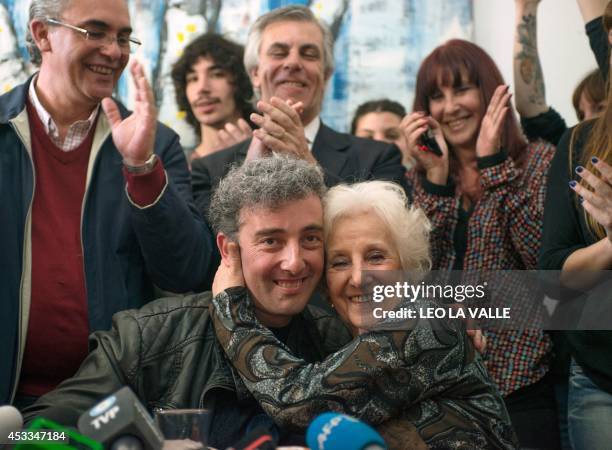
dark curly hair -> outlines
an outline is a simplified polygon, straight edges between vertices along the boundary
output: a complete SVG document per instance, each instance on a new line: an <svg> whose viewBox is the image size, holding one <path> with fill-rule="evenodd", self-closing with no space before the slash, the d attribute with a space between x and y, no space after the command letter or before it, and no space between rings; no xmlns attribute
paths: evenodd
<svg viewBox="0 0 612 450"><path fill-rule="evenodd" d="M254 111L251 102L254 95L252 86L243 64L244 47L225 38L220 35L212 33L205 33L194 40L185 48L182 55L172 67L171 76L174 84L176 100L179 110L186 112L186 120L192 126L199 137L201 137L201 131L200 124L194 115L186 95L186 77L200 57L205 57L212 59L215 65L229 72L234 89L234 99L241 116L250 123L249 115Z"/></svg>

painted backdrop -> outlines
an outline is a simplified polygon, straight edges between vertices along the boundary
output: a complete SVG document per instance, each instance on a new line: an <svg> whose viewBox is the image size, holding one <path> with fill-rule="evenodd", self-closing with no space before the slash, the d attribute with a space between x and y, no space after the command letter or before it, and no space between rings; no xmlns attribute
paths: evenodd
<svg viewBox="0 0 612 450"><path fill-rule="evenodd" d="M267 0L128 0L135 34L144 43L137 56L144 64L153 82L161 120L179 132L186 147L195 145L194 137L184 120L184 114L176 109L169 69L185 47L195 36L208 30L214 30L244 44L249 26L260 14L275 8L297 3L306 5L330 25L335 37L335 56L336 70L328 85L322 117L327 124L339 130L347 130L352 115L358 105L366 100L387 97L397 100L409 109L412 100L416 71L421 60L438 44L453 37L472 39L472 0L313 0L309 1ZM0 93L5 92L24 80L34 69L29 65L27 51L24 46L29 0L0 0ZM120 81L117 96L130 106L131 83L126 74Z"/></svg>

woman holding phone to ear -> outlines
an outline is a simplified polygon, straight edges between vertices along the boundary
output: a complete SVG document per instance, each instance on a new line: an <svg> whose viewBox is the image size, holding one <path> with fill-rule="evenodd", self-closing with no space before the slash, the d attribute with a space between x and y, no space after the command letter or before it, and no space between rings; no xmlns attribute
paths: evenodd
<svg viewBox="0 0 612 450"><path fill-rule="evenodd" d="M535 270L540 240L547 171L554 153L554 147L541 141L529 143L525 140L509 102L511 95L496 65L489 55L478 46L464 40L451 40L435 49L423 62L418 72L413 112L403 120L402 127L410 151L417 161L417 166L409 172L415 205L423 208L432 225L431 237L433 268L440 270ZM484 357L486 367L502 393L522 447L553 448L559 441L553 388L546 378L551 347L550 339L542 330L487 331L488 347ZM533 306L537 316L544 316L542 297L516 282L510 285L511 295ZM424 147L422 138L426 133L432 134L442 153L441 157Z"/></svg>

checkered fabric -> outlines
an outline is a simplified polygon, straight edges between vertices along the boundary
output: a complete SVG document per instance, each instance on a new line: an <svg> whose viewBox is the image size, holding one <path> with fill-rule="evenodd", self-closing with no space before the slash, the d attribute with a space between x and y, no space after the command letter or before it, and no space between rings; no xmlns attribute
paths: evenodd
<svg viewBox="0 0 612 450"><path fill-rule="evenodd" d="M480 169L480 181L483 193L475 205L468 224L466 253L463 262L463 270L525 270L536 269L538 253L540 248L547 173L555 150L550 144L539 141L527 145L523 168L518 167L511 157L500 158L501 163ZM488 371L504 395L540 380L548 370L548 360L552 347L550 339L542 330L525 330L521 331L486 331L488 347L484 357ZM408 182L413 186L414 203L424 209L433 226L431 237L433 269L451 270L456 257L453 242L454 231L458 221L461 199L460 191L450 184L446 186L429 185L415 169L407 173ZM531 292L525 292L525 296L534 295L533 304L541 305L542 298Z"/></svg>

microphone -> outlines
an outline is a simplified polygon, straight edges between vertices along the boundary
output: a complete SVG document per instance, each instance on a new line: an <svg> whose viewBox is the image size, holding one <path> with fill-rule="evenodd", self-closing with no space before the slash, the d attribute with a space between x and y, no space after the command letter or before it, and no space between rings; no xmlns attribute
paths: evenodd
<svg viewBox="0 0 612 450"><path fill-rule="evenodd" d="M225 450L275 450L277 445L278 439L274 437L268 428L262 427L257 427L249 432L237 443L231 447L230 447Z"/></svg>
<svg viewBox="0 0 612 450"><path fill-rule="evenodd" d="M78 421L78 428L81 433L94 439L103 444L105 448L114 448L128 450L160 450L163 445L163 436L151 417L131 389L126 386L97 404L88 411L82 414ZM135 439L124 439L128 436Z"/></svg>
<svg viewBox="0 0 612 450"><path fill-rule="evenodd" d="M143 447L139 439L135 437L130 435L119 437L119 438L115 440L110 448L112 450L141 450Z"/></svg>
<svg viewBox="0 0 612 450"><path fill-rule="evenodd" d="M1 442L5 442L7 440L9 433L20 431L23 425L23 420L22 416L17 408L9 405L0 406L0 436Z"/></svg>
<svg viewBox="0 0 612 450"><path fill-rule="evenodd" d="M313 450L386 450L387 446L384 440L373 428L361 421L352 417L342 414L328 412L320 415L309 425L306 435L306 441L309 448Z"/></svg>

